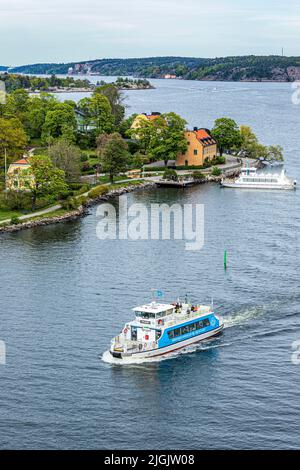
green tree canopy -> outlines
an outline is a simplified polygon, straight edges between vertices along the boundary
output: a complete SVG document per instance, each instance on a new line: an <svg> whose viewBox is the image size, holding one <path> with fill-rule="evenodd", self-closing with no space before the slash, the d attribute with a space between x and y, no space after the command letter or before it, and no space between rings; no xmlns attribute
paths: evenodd
<svg viewBox="0 0 300 470"><path fill-rule="evenodd" d="M111 84L106 84L96 88L94 93L96 94L99 93L106 97L109 102L111 107L111 111L114 117L116 126L119 126L124 118L125 112L125 108L123 104L124 100L122 93L115 85Z"/></svg>
<svg viewBox="0 0 300 470"><path fill-rule="evenodd" d="M112 113L112 109L109 101L107 97L98 92L94 92L90 98L85 98L79 101L78 108L84 113L85 117L85 125L95 128L94 132L95 136L104 133L109 133L113 131L114 127L115 119Z"/></svg>
<svg viewBox="0 0 300 470"><path fill-rule="evenodd" d="M1 165L3 168L4 160L4 156L5 148L7 152L8 162L12 161L23 154L27 143L27 137L23 127L19 120L15 118L9 119L0 118L0 159Z"/></svg>
<svg viewBox="0 0 300 470"><path fill-rule="evenodd" d="M51 160L49 156L34 156L30 158L30 163L31 167L29 171L30 171L34 178L34 184L32 190L32 209L35 209L36 200L38 197L49 196L55 196L59 197L61 193L67 190L67 185L65 181L65 175L64 171L55 167Z"/></svg>
<svg viewBox="0 0 300 470"><path fill-rule="evenodd" d="M54 108L49 110L46 114L42 132L42 138L43 142L48 143L50 138L56 138L63 137L70 141L75 141L75 134L77 127L77 125L74 108L68 103L57 103Z"/></svg>
<svg viewBox="0 0 300 470"><path fill-rule="evenodd" d="M53 145L48 148L48 154L53 164L58 168L64 171L66 178L67 182L78 182L80 178L81 160L81 151L77 146L70 144L67 140L59 139Z"/></svg>
<svg viewBox="0 0 300 470"><path fill-rule="evenodd" d="M161 115L153 121L141 120L140 126L132 131L137 138L142 148L149 156L153 160L163 160L166 166L169 160L175 160L178 154L186 152L188 146L184 131L185 129L186 121L176 114L172 112Z"/></svg>
<svg viewBox="0 0 300 470"><path fill-rule="evenodd" d="M242 153L243 156L251 158L257 158L257 154L259 150L258 145L259 143L257 137L249 126L242 125L240 128L241 138L241 144L239 149Z"/></svg>
<svg viewBox="0 0 300 470"><path fill-rule="evenodd" d="M98 143L97 150L100 160L101 165L104 172L109 173L110 177L110 181L113 182L113 177L121 172L126 170L130 157L128 150L128 146L119 133L113 133L113 134L102 136L100 140L98 138Z"/></svg>
<svg viewBox="0 0 300 470"><path fill-rule="evenodd" d="M225 150L230 151L240 149L242 141L242 137L240 131L236 122L232 119L225 117L224 118L220 118L215 121L215 125L211 132L212 136L214 137L217 142L219 150L221 156Z"/></svg>

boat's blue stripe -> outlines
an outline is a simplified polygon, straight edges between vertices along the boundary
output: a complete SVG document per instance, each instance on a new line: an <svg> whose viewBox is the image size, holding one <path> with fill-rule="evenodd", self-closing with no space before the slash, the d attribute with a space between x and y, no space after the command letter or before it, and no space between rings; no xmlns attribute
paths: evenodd
<svg viewBox="0 0 300 470"><path fill-rule="evenodd" d="M207 332L212 331L220 327L219 320L213 315L215 314L211 314L205 317L194 318L187 322L180 324L175 325L171 328L167 328L158 342L158 348L160 348L168 346L203 334ZM178 328L201 321L206 319L210 319L210 325L201 329L192 331L183 335L169 339L168 332L172 331Z"/></svg>

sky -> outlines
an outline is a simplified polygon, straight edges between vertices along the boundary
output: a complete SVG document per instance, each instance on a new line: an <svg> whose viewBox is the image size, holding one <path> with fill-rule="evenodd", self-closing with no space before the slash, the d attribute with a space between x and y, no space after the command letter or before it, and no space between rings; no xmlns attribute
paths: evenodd
<svg viewBox="0 0 300 470"><path fill-rule="evenodd" d="M300 0L0 0L0 65L19 65L43 62L67 62L105 58L164 56L169 55L199 57L215 57L252 54L259 55L280 54L283 46L285 55L300 55Z"/></svg>

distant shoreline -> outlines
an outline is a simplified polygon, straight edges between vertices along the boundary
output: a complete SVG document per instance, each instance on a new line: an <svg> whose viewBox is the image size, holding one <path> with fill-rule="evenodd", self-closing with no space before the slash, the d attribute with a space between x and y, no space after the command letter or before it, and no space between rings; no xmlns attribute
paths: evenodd
<svg viewBox="0 0 300 470"><path fill-rule="evenodd" d="M86 60L80 62L58 63L41 63L31 64L10 68L9 72L14 73L59 75L73 73L73 77L86 76L122 76L151 79L180 79L206 81L260 82L272 83L277 82L292 82L300 80L300 57L294 56L271 55L263 56L249 55L245 56L232 56L226 57L204 58L170 56L137 58L117 58Z"/></svg>

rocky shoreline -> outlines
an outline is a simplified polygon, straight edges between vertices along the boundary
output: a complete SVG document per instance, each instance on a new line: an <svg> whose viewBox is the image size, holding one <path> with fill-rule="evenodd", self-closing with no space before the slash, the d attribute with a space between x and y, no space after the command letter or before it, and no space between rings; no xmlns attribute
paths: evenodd
<svg viewBox="0 0 300 470"><path fill-rule="evenodd" d="M25 222L18 223L20 224L0 226L0 235L3 233L11 233L20 231L25 229L29 229L37 227L41 227L64 222L73 221L85 216L89 213L88 208L102 202L108 201L123 194L148 188L157 188L157 185L153 182L148 181L140 185L132 185L111 190L110 192L93 199L89 198L84 205L75 210L69 211L64 214L52 217L51 216ZM220 183L222 176L216 176L208 175L204 180L196 182L195 184L216 183Z"/></svg>
<svg viewBox="0 0 300 470"><path fill-rule="evenodd" d="M87 203L79 208L58 216L41 218L42 219L33 220L13 225L7 225L0 228L0 233L11 233L20 231L25 229L29 229L37 227L41 227L49 225L63 222L74 221L88 214L88 208L93 206L101 202L107 201L115 197L117 197L123 194L146 188L155 187L155 183L149 182L139 185L133 185L122 188L118 188L113 190L106 194L98 197L94 199L88 199Z"/></svg>

